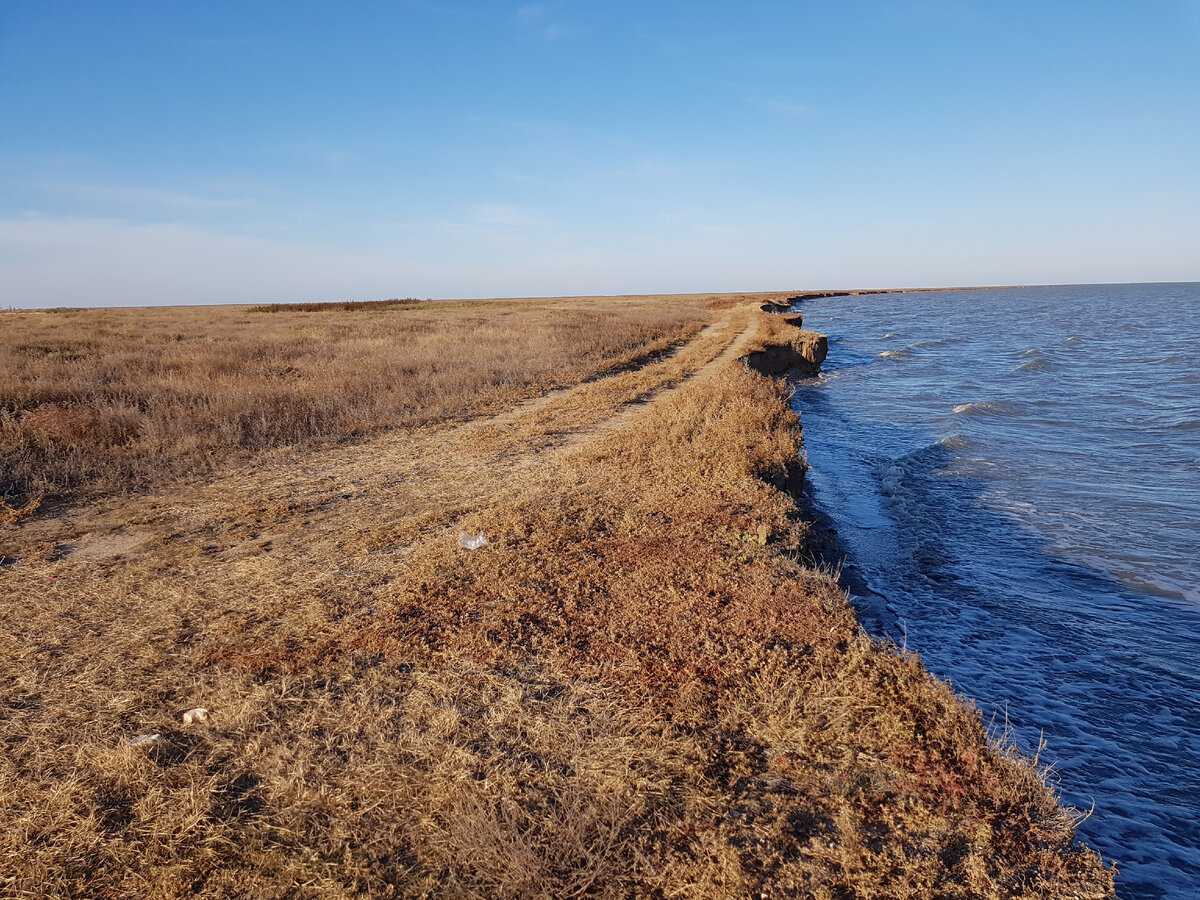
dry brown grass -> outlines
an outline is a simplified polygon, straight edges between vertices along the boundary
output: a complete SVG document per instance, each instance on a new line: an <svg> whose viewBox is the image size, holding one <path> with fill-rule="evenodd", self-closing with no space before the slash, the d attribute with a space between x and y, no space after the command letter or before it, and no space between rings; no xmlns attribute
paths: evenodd
<svg viewBox="0 0 1200 900"><path fill-rule="evenodd" d="M650 298L528 302L355 304L346 316L343 304L313 305L331 310L320 316L288 307L268 317L237 307L6 313L0 333L0 500L16 504L41 495L103 492L140 488L179 476L205 476L267 449L327 439L358 437L385 429L458 420L503 409L518 400L634 363L692 335L709 315L705 298L691 297L663 301Z"/></svg>
<svg viewBox="0 0 1200 900"><path fill-rule="evenodd" d="M50 526L34 519L10 529L13 564L0 570L0 659L0 741L0 893L169 896L526 895L1110 897L1113 878L1091 851L1072 845L1073 822L1027 761L988 741L976 711L924 671L917 658L865 638L837 584L802 565L807 526L783 486L795 482L799 434L782 386L735 363L767 324L738 307L671 357L523 405L494 419L376 439L230 475L209 485L114 502L104 513ZM139 528L141 544L120 554L84 554L102 522L111 541ZM197 704L213 711L207 725L181 726L179 712ZM483 531L488 546L467 552L456 541L459 533ZM150 732L160 739L135 748L128 739Z"/></svg>

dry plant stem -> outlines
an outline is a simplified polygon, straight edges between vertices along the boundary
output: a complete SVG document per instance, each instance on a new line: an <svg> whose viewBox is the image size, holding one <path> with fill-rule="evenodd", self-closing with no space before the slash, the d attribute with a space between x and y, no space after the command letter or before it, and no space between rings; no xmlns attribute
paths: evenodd
<svg viewBox="0 0 1200 900"><path fill-rule="evenodd" d="M714 896L1111 897L1113 872L1072 839L1075 822L1027 759L988 738L976 710L923 670L918 657L868 640L834 579L801 565L807 525L783 486L794 481L800 434L782 383L755 374L738 361L777 328L750 303L710 308L675 353L463 423L389 431L353 445L271 457L210 482L100 502L53 520L33 518L9 529L1 611L0 893L199 895ZM466 551L458 534L486 534L487 545ZM182 712L205 707L204 723L181 726Z"/></svg>

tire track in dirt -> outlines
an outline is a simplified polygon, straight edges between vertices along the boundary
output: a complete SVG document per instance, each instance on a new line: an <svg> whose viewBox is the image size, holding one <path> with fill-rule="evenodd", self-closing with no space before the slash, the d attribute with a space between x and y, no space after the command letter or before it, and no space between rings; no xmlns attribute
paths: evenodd
<svg viewBox="0 0 1200 900"><path fill-rule="evenodd" d="M511 408L493 416L472 420L465 425L502 424L514 421L525 415L534 414L549 407L562 398L573 394L591 385L632 372L636 372L670 359L697 342L705 339L716 333L727 320L723 319L705 326L691 338L676 345L666 352L635 367L627 367L587 379L577 384L553 390L547 393L516 404Z"/></svg>
<svg viewBox="0 0 1200 900"><path fill-rule="evenodd" d="M644 395L631 400L613 416L591 429L577 434L568 442L571 447L577 446L602 433L607 434L622 427L657 399L679 388L695 379L710 377L745 353L756 332L752 319L742 327L719 355L710 360L697 370L677 381L662 386Z"/></svg>

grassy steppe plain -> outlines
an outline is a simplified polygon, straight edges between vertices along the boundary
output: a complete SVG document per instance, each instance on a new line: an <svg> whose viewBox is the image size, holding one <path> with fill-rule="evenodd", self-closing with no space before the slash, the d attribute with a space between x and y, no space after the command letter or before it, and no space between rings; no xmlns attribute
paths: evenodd
<svg viewBox="0 0 1200 900"><path fill-rule="evenodd" d="M16 504L44 494L92 494L145 486L183 475L210 475L228 463L269 448L366 435L383 429L441 423L497 411L519 400L635 362L695 333L703 324L706 308L702 297L668 304L641 297L576 304L554 300L523 302L314 305L306 313L289 304L268 315L272 307L161 308L0 313L0 498Z"/></svg>
<svg viewBox="0 0 1200 900"><path fill-rule="evenodd" d="M118 466L109 448L139 445L99 442L63 469L56 455L4 457L11 502L25 503L41 489L72 499L19 517L12 512L0 545L0 893L48 895L1102 897L1111 895L1113 874L1088 850L1072 844L1075 815L1060 806L1032 763L989 739L976 712L910 654L864 635L830 575L807 566L807 525L787 488L796 484L800 425L789 410L785 384L749 371L739 359L769 343L809 340L756 308L761 297L622 298L254 315L242 310L27 314L2 340L24 397L46 378L42 356L14 355L33 331L45 345L87 331L86 316L112 317L130 338L128 363L110 365L104 344L55 363L53 377L77 387L72 401L51 393L10 405L8 427L19 434L40 406L106 397L105 385L140 385L133 359L165 359L175 333L193 334L192 373L227 371L208 388L218 423L223 410L254 408L253 397L272 398L266 409L289 409L288 384L307 400L326 401L319 384L340 391L316 427L301 426L286 438L169 450ZM271 380L264 352L244 348L293 345L318 362L293 382ZM126 404L152 423L157 406L145 384L144 402ZM180 409L205 409L200 375ZM364 404L358 372L389 373L367 379L377 387ZM208 722L182 725L180 713L203 706ZM244 383L247 406L220 396ZM491 321L502 338L478 354ZM487 544L464 549L459 538L483 534Z"/></svg>

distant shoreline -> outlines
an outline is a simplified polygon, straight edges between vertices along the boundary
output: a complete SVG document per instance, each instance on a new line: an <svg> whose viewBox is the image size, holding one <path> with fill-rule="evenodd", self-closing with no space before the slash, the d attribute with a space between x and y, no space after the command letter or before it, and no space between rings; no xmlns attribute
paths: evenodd
<svg viewBox="0 0 1200 900"><path fill-rule="evenodd" d="M737 291L552 295L520 295L500 297L433 297L413 298L425 303L496 303L505 302L639 299L660 298L692 299L729 296L770 299L783 295L814 296L848 296L874 294L952 292L986 290L1012 290L1055 287L1096 287L1130 285L1181 285L1200 284L1199 279L1193 281L1067 282L990 284L947 286L903 286L860 288L818 288L786 291ZM305 303L360 303L383 302L381 298L365 296L334 298L215 301L208 303L79 306L68 304L37 306L0 305L0 313L138 309L174 309L247 307L265 305Z"/></svg>

